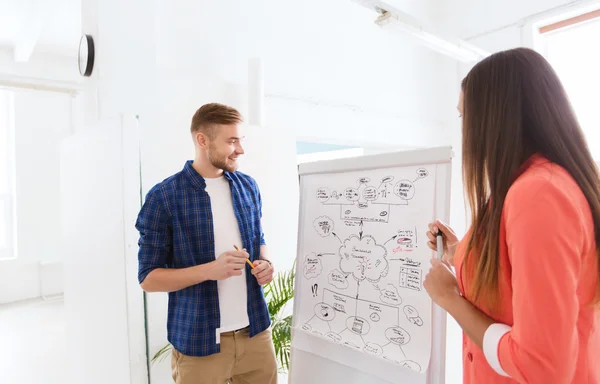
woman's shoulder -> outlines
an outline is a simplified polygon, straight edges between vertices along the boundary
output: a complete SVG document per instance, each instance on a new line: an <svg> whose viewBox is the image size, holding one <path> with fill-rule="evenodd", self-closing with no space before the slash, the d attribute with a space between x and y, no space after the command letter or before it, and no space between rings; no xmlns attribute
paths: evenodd
<svg viewBox="0 0 600 384"><path fill-rule="evenodd" d="M583 193L571 175L560 165L553 163L542 157L538 157L532 163L517 179L510 187L505 200L505 206L509 207L514 206L525 209L535 207L541 209L545 209L537 204L539 201L557 200L573 203L577 205L587 203Z"/></svg>
<svg viewBox="0 0 600 384"><path fill-rule="evenodd" d="M554 230L559 231L566 226L577 228L582 232L593 236L593 222L590 207L585 196L573 177L561 166L540 157L522 173L509 189L503 207L503 220L508 227L513 227L518 222L526 222L530 225L545 226L544 223L552 223L559 224L552 226Z"/></svg>

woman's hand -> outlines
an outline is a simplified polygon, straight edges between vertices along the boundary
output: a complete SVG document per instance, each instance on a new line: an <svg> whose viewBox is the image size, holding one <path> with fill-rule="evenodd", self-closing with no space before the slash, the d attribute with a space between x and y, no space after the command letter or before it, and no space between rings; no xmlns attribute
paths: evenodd
<svg viewBox="0 0 600 384"><path fill-rule="evenodd" d="M437 245L436 236L439 228L443 235L443 240L444 252L443 261L447 262L449 265L453 265L455 251L458 244L459 240L454 231L448 226L444 223L439 220L435 220L437 222L429 224L429 230L427 233L428 240L428 247L437 252Z"/></svg>
<svg viewBox="0 0 600 384"><path fill-rule="evenodd" d="M460 296L460 292L456 277L447 263L437 259L431 259L431 267L423 283L424 287L433 301L443 308L446 308L446 304L453 299Z"/></svg>

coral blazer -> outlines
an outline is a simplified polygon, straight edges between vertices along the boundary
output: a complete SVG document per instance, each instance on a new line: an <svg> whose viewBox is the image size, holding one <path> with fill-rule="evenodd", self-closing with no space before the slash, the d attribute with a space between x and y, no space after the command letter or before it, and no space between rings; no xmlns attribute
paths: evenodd
<svg viewBox="0 0 600 384"><path fill-rule="evenodd" d="M500 261L499 272L500 308L493 317L483 301L477 307L497 322L485 332L482 351L463 332L463 382L469 384L595 384L600 383L600 311L590 305L596 292L598 270L593 220L587 200L574 180L563 168L535 154L523 167L520 175L510 188L504 203L500 231ZM465 298L469 300L470 266L463 265L467 235L455 251L455 265L459 287Z"/></svg>

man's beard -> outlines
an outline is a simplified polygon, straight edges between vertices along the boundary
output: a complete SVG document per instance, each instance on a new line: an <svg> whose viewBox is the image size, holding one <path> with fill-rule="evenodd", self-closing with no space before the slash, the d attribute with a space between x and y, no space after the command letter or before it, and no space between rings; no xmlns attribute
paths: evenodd
<svg viewBox="0 0 600 384"><path fill-rule="evenodd" d="M228 172L235 172L237 168L237 166L235 163L231 164L227 164L227 157L223 158L218 158L213 155L216 151L212 150L209 150L208 155L209 160L214 167Z"/></svg>

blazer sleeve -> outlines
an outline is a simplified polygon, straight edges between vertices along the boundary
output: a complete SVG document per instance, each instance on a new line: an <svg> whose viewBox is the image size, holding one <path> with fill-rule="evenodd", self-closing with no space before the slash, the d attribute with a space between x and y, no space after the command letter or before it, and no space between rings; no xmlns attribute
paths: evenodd
<svg viewBox="0 0 600 384"><path fill-rule="evenodd" d="M505 205L506 239L512 274L513 327L497 325L490 328L488 339L497 340L496 356L501 372L520 383L559 384L571 383L577 361L578 341L576 322L578 311L577 289L584 244L584 210L564 191L544 178L529 180L519 185L507 199ZM488 356L488 360L494 360L494 356Z"/></svg>

